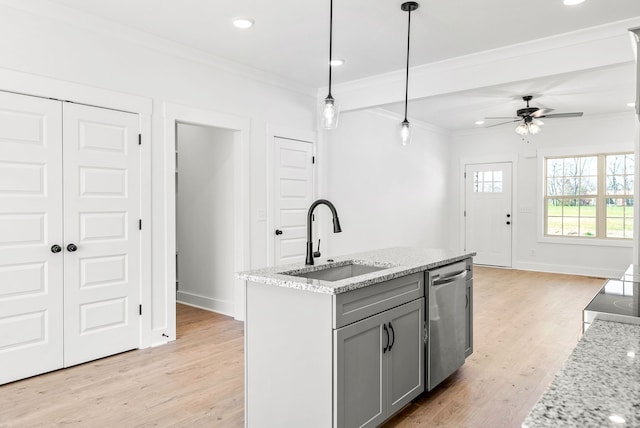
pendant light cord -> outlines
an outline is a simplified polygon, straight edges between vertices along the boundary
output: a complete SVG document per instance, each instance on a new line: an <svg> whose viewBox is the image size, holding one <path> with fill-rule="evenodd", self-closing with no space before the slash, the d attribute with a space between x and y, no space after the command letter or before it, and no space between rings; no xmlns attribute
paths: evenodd
<svg viewBox="0 0 640 428"><path fill-rule="evenodd" d="M407 52L406 69L405 92L405 111L404 120L407 121L407 113L408 95L408 91L409 69L409 63L410 41L410 37L411 15L411 8L409 8L408 13L408 25L407 48Z"/></svg>
<svg viewBox="0 0 640 428"><path fill-rule="evenodd" d="M332 72L332 67L331 63L332 57L332 28L333 6L333 0L330 0L330 31L329 52L329 86L328 97L326 98L332 98L331 94Z"/></svg>

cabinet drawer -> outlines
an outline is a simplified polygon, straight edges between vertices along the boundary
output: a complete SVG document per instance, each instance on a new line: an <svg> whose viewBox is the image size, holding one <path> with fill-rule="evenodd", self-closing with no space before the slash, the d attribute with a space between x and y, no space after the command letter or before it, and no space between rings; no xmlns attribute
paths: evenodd
<svg viewBox="0 0 640 428"><path fill-rule="evenodd" d="M420 272L340 294L334 296L334 307L333 328L339 328L394 307L424 296L424 273Z"/></svg>

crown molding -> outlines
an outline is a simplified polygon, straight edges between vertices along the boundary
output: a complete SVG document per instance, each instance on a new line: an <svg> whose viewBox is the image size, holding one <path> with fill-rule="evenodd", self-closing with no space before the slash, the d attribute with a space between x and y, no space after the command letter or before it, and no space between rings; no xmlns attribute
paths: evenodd
<svg viewBox="0 0 640 428"><path fill-rule="evenodd" d="M13 0L0 0L0 6L40 17L49 20L54 20L87 31L132 43L157 52L204 65L215 69L288 90L300 93L307 96L315 97L316 89L246 65L222 58L194 48L113 22L109 20L61 5L54 4L48 1L42 0L17 1Z"/></svg>
<svg viewBox="0 0 640 428"><path fill-rule="evenodd" d="M410 68L410 99L415 99L541 77L635 61L628 42L630 27L640 26L640 17L627 19L589 28L440 61ZM332 87L332 92L344 111L375 107L404 100L404 89L405 69L395 71L337 84ZM328 88L324 87L317 91L318 98L322 97Z"/></svg>

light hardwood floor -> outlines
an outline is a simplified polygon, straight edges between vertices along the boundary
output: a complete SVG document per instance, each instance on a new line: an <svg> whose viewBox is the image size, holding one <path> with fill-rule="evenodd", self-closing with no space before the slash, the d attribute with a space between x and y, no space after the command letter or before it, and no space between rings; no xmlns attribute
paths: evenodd
<svg viewBox="0 0 640 428"><path fill-rule="evenodd" d="M71 368L0 386L0 427L32 427L55 426L90 427L241 427L243 423L243 324L227 317L178 304L178 340L165 346L129 352ZM462 367L433 392L425 394L387 423L385 427L518 427L575 346L581 330L581 310L602 284L603 279L476 267L474 273L475 351Z"/></svg>

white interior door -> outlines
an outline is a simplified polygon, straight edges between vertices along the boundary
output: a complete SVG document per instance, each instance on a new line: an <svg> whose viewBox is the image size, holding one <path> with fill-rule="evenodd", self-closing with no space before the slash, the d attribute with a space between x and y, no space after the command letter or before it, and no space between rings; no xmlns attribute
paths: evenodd
<svg viewBox="0 0 640 428"><path fill-rule="evenodd" d="M313 201L313 143L276 137L274 143L275 186L274 205L275 219L274 223L275 229L275 265L304 261L306 252L306 218L308 209Z"/></svg>
<svg viewBox="0 0 640 428"><path fill-rule="evenodd" d="M62 334L63 316L63 252L51 252L54 245L62 246L62 138L61 103L51 100L0 92L0 384L60 368L63 364L63 338Z"/></svg>
<svg viewBox="0 0 640 428"><path fill-rule="evenodd" d="M140 261L140 152L138 142L139 128L138 115L75 104L65 103L63 115L64 161L64 283L65 329L64 365L69 366L139 347ZM76 245L76 251L70 245Z"/></svg>
<svg viewBox="0 0 640 428"><path fill-rule="evenodd" d="M474 263L507 267L511 266L512 218L512 162L503 163L471 164L465 166L465 250L478 252L474 259Z"/></svg>

